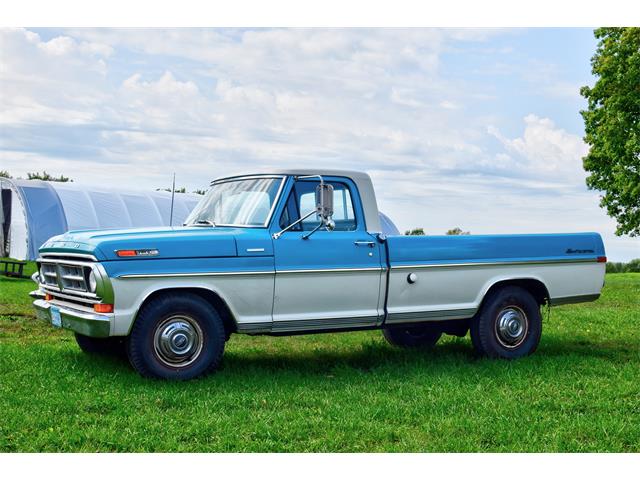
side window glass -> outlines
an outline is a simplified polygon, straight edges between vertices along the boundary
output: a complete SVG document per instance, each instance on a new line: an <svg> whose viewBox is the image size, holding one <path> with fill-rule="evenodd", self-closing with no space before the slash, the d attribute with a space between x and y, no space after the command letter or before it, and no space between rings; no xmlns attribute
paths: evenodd
<svg viewBox="0 0 640 480"><path fill-rule="evenodd" d="M284 229L299 218L315 209L315 188L319 182L301 181L296 183L288 199L279 221L280 228ZM356 229L356 223L352 197L349 188L345 184L337 182L330 182L334 187L334 212L333 219L336 225L335 231L352 231ZM294 231L309 231L314 229L320 221L316 215L312 215L289 230Z"/></svg>
<svg viewBox="0 0 640 480"><path fill-rule="evenodd" d="M300 216L298 212L296 200L295 188L290 194L284 209L280 218L279 225L282 230L298 219ZM292 231L300 231L301 229L300 225L297 225L291 228Z"/></svg>
<svg viewBox="0 0 640 480"><path fill-rule="evenodd" d="M352 231L356 229L356 223L352 199L348 187L343 183L332 182L334 189L334 212L333 219L336 225L335 231ZM306 191L299 196L299 211L303 214L315 209L315 188L318 182L314 182L312 191ZM317 225L319 221L317 216L313 215L302 222L302 229L306 231L314 229Z"/></svg>

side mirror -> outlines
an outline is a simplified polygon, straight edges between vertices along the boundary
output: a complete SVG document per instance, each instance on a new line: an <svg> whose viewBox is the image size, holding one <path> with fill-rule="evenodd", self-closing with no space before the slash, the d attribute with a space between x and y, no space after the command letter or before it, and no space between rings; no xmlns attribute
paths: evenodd
<svg viewBox="0 0 640 480"><path fill-rule="evenodd" d="M323 178L319 175L312 175L303 177L297 177L296 180L317 177L321 180L316 189L315 196L316 208L303 216L272 236L275 241L282 236L282 234L289 230L296 225L315 214L319 217L320 222L317 227L302 236L303 241L307 239L324 225L327 231L333 231L335 228L335 223L331 218L333 214L333 197L334 189L332 185L324 183Z"/></svg>
<svg viewBox="0 0 640 480"><path fill-rule="evenodd" d="M331 184L321 183L316 187L316 207L317 213L320 217L322 222L326 225L333 215L333 195L334 189Z"/></svg>

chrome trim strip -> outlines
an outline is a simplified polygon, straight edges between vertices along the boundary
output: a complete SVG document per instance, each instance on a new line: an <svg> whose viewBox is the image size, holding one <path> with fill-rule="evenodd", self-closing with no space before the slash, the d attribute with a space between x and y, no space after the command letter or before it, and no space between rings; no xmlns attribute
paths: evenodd
<svg viewBox="0 0 640 480"><path fill-rule="evenodd" d="M119 275L115 278L125 279L136 278L155 278L188 277L220 276L249 275L272 275L275 273L272 269L268 271L244 271L222 272L205 272L183 273L169 273L147 274L129 274Z"/></svg>
<svg viewBox="0 0 640 480"><path fill-rule="evenodd" d="M43 299L45 298L45 294L40 290L34 290L29 293L30 296L35 299Z"/></svg>
<svg viewBox="0 0 640 480"><path fill-rule="evenodd" d="M40 284L40 288L46 293L50 294L57 298L63 298L76 301L77 302L90 303L92 304L97 303L101 303L101 299L94 294L87 292L83 292L75 290L70 293L69 294L68 289L62 291L58 288L50 285Z"/></svg>
<svg viewBox="0 0 640 480"><path fill-rule="evenodd" d="M514 265L554 264L571 263L597 263L597 258L591 259L568 259L546 260L515 261L511 262L507 261L491 262L474 262L460 263L438 264L423 264L401 265L392 265L391 270L398 269L439 268L464 267L467 266L491 266Z"/></svg>
<svg viewBox="0 0 640 480"><path fill-rule="evenodd" d="M185 273L169 273L147 274L126 274L117 276L117 278L125 279L132 278L152 278L175 277L191 277L214 276L252 275L294 274L301 273L301 274L310 273L337 273L354 272L377 271L385 271L380 267L373 267L369 268L347 268L325 269L312 269L265 271L242 271L220 272L207 272Z"/></svg>
<svg viewBox="0 0 640 480"><path fill-rule="evenodd" d="M227 183L232 181L243 180L261 179L268 178L279 178L283 179L288 175L282 174L248 174L246 175L238 175L218 178L210 182L210 186L221 183Z"/></svg>
<svg viewBox="0 0 640 480"><path fill-rule="evenodd" d="M237 333L262 333L271 332L272 322L270 319L269 321L257 322L237 322Z"/></svg>
<svg viewBox="0 0 640 480"><path fill-rule="evenodd" d="M310 319L273 321L271 331L273 333L302 331L309 330L313 331L324 330L347 329L355 327L371 327L377 325L378 321L378 316L363 316L359 317L339 317Z"/></svg>
<svg viewBox="0 0 640 480"><path fill-rule="evenodd" d="M550 298L550 306L555 306L576 303L590 302L596 300L602 295L598 293L599 294L590 294L571 296Z"/></svg>
<svg viewBox="0 0 640 480"><path fill-rule="evenodd" d="M39 257L35 262L57 265L66 265L88 267L93 267L95 264L92 262L85 262L72 260L68 260L61 258L47 258Z"/></svg>
<svg viewBox="0 0 640 480"><path fill-rule="evenodd" d="M53 260L65 260L64 257L71 257L84 258L93 261L97 261L96 257L90 254L66 253L59 253L61 252L55 253L48 252L46 253L40 253L40 257L37 261L48 259Z"/></svg>
<svg viewBox="0 0 640 480"><path fill-rule="evenodd" d="M476 314L476 309L472 308L468 308L464 309L442 310L423 311L405 312L389 313L385 324L401 323L414 322L418 323L424 321L445 320L463 318L469 318Z"/></svg>
<svg viewBox="0 0 640 480"><path fill-rule="evenodd" d="M379 267L364 267L362 268L336 268L330 269L300 269L280 270L276 270L275 274L285 274L308 273L331 273L354 272L379 271L385 271L386 269Z"/></svg>
<svg viewBox="0 0 640 480"><path fill-rule="evenodd" d="M248 248L247 247L246 252L264 252L265 250L265 248Z"/></svg>

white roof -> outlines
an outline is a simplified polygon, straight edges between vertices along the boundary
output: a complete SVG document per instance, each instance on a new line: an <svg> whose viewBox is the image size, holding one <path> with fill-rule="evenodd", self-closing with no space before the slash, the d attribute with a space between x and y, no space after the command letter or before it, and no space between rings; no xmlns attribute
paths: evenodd
<svg viewBox="0 0 640 480"><path fill-rule="evenodd" d="M360 171L333 169L288 168L290 169L276 169L258 172L244 172L240 174L222 177L215 180L220 180L226 178L255 175L276 175L309 176L314 175L344 177L352 179L357 186L363 206L365 217L366 228L368 232L375 233L382 232L380 218L375 193L371 179L367 173Z"/></svg>

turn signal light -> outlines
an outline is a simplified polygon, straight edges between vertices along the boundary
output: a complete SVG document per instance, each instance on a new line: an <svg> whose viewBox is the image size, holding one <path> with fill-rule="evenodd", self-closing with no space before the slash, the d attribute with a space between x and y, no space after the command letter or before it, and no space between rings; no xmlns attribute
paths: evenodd
<svg viewBox="0 0 640 480"><path fill-rule="evenodd" d="M114 305L112 304L94 304L93 308L96 313L112 313L113 311Z"/></svg>
<svg viewBox="0 0 640 480"><path fill-rule="evenodd" d="M146 257L155 256L159 255L159 250L154 248L144 248L146 249L124 250L116 250L115 252L118 257Z"/></svg>
<svg viewBox="0 0 640 480"><path fill-rule="evenodd" d="M54 298L54 296L50 294L46 293L48 294L45 294L45 300L48 301L52 301Z"/></svg>
<svg viewBox="0 0 640 480"><path fill-rule="evenodd" d="M597 262L600 263L606 263L607 261L607 257L605 256L601 256L597 257Z"/></svg>

